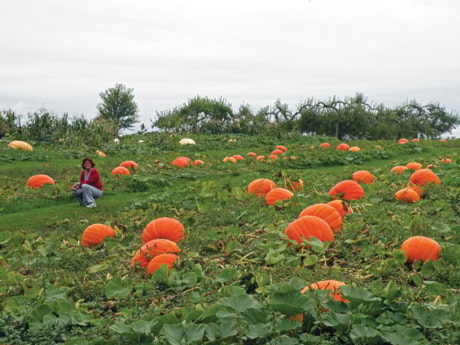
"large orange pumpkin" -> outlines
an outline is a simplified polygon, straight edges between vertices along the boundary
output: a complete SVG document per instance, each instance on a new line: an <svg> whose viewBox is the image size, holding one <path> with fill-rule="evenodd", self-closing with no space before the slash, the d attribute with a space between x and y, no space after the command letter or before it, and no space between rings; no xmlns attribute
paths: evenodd
<svg viewBox="0 0 460 345"><path fill-rule="evenodd" d="M359 147L355 146L351 147L347 150L349 151L354 152L360 152L361 150Z"/></svg>
<svg viewBox="0 0 460 345"><path fill-rule="evenodd" d="M358 170L352 174L352 180L353 180L359 183L371 184L374 181L375 177L373 174L366 170Z"/></svg>
<svg viewBox="0 0 460 345"><path fill-rule="evenodd" d="M27 186L35 188L40 188L45 184L55 184L55 182L50 176L42 174L38 174L40 175L35 175L29 178L27 182Z"/></svg>
<svg viewBox="0 0 460 345"><path fill-rule="evenodd" d="M333 199L339 198L347 200L357 200L361 198L365 195L364 191L360 184L352 180L345 180L338 183L330 189L329 194Z"/></svg>
<svg viewBox="0 0 460 345"><path fill-rule="evenodd" d="M81 244L86 247L94 247L102 243L106 237L110 237L114 238L115 233L113 228L109 226L102 224L96 223L87 227L84 231L82 235Z"/></svg>
<svg viewBox="0 0 460 345"><path fill-rule="evenodd" d="M299 215L298 218L309 215L310 216L316 216L322 219L328 223L332 230L336 233L340 232L343 222L343 218L339 213L333 206L323 203L318 203L309 206L302 210Z"/></svg>
<svg viewBox="0 0 460 345"><path fill-rule="evenodd" d="M395 195L396 200L400 201L411 202L415 202L420 200L420 196L418 192L412 188L408 187L401 189L396 192Z"/></svg>
<svg viewBox="0 0 460 345"><path fill-rule="evenodd" d="M327 290L331 290L332 292L327 295L333 297L333 298L336 302L337 301L349 302L349 300L343 298L343 297L340 291L340 286L345 286L346 284L342 282L335 280L322 280L324 281L319 281L311 284L305 287L301 292L301 293L305 293L307 291L311 289Z"/></svg>
<svg viewBox="0 0 460 345"><path fill-rule="evenodd" d="M131 266L137 266L146 267L152 258L160 254L169 253L176 253L182 251L175 242L165 239L155 239L146 243L136 252L132 258L131 262Z"/></svg>
<svg viewBox="0 0 460 345"><path fill-rule="evenodd" d="M131 175L129 170L125 167L119 166L115 168L111 171L111 174L115 176L122 175Z"/></svg>
<svg viewBox="0 0 460 345"><path fill-rule="evenodd" d="M327 241L331 243L334 239L334 235L328 223L324 220L318 217L314 216L308 216L308 215L299 218L289 224L285 230L285 233L290 240L296 241L299 245L303 244L304 238L306 241L310 241L310 237L314 237L323 242Z"/></svg>
<svg viewBox="0 0 460 345"><path fill-rule="evenodd" d="M419 169L411 175L409 179L410 183L412 183L419 186L423 186L423 185L432 183L436 184L440 184L440 180L439 178L432 170L428 169Z"/></svg>
<svg viewBox="0 0 460 345"><path fill-rule="evenodd" d="M146 225L141 236L143 244L155 239L167 239L174 242L177 242L185 237L184 230L184 226L177 220L173 218L166 217L162 217L153 220Z"/></svg>
<svg viewBox="0 0 460 345"><path fill-rule="evenodd" d="M272 155L279 155L283 153L283 151L279 149L276 149L272 151L271 154Z"/></svg>
<svg viewBox="0 0 460 345"><path fill-rule="evenodd" d="M409 142L409 140L405 138L402 138L398 140L398 143L401 144L405 144Z"/></svg>
<svg viewBox="0 0 460 345"><path fill-rule="evenodd" d="M417 260L423 262L428 260L432 260L434 261L438 260L440 254L441 248L438 242L430 238L422 236L414 236L407 239L402 243L401 248L406 254L408 263L412 263Z"/></svg>
<svg viewBox="0 0 460 345"><path fill-rule="evenodd" d="M268 205L273 205L278 201L285 200L289 200L294 194L290 191L287 189L279 187L278 187L271 189L265 196L265 203Z"/></svg>
<svg viewBox="0 0 460 345"><path fill-rule="evenodd" d="M147 273L152 274L162 265L166 264L168 267L168 272L172 267L174 262L177 260L178 256L174 254L168 253L163 253L165 254L160 254L151 259L147 266Z"/></svg>
<svg viewBox="0 0 460 345"><path fill-rule="evenodd" d="M319 146L323 148L329 148L330 147L330 143L326 142L322 143L319 145Z"/></svg>
<svg viewBox="0 0 460 345"><path fill-rule="evenodd" d="M337 200L334 200L327 202L327 204L335 208L341 216L343 218L344 218L346 214L352 214L353 212L352 208L344 201L340 199L335 199Z"/></svg>
<svg viewBox="0 0 460 345"><path fill-rule="evenodd" d="M276 188L276 184L272 180L264 178L260 178L250 182L247 188L248 193L255 193L257 197L258 196L263 196L267 194L271 189Z"/></svg>

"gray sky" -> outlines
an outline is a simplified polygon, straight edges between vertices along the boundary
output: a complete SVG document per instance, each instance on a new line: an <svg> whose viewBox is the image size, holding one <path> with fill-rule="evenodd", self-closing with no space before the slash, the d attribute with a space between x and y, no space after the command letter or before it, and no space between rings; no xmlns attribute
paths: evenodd
<svg viewBox="0 0 460 345"><path fill-rule="evenodd" d="M141 120L149 130L156 112L180 106L195 96L226 99L236 111L241 104L248 104L255 111L264 106L271 106L279 99L293 110L299 102L311 98L326 100L333 96L343 99L362 92L371 103L382 103L391 108L413 99L422 104L438 102L449 111L460 111L460 2L456 0L291 0L280 1L238 0L227 1L205 0L78 0L2 0L0 6L0 110L10 109L25 115L43 107L56 114L83 115L89 119L96 117L99 93L119 83L133 89ZM452 134L460 138L460 127Z"/></svg>

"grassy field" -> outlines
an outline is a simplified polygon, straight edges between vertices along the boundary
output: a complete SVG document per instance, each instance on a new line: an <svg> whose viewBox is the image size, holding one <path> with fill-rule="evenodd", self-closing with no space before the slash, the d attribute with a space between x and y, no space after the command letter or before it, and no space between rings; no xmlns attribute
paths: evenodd
<svg viewBox="0 0 460 345"><path fill-rule="evenodd" d="M460 338L459 323L455 317L460 311L458 290L460 285L460 177L459 162L460 140L445 142L424 140L410 143L357 141L347 143L362 150L358 152L334 150L339 141L333 138L301 137L279 140L261 137L196 136L196 145L179 146L180 137L147 134L123 138L119 144L109 143L100 148L71 148L36 144L32 152L0 148L0 342L22 344L349 344L459 344ZM349 201L352 213L345 216L340 232L335 233L333 242L311 241L300 249L283 233L306 206L331 201L329 190L338 182L349 179L356 170L367 170L376 177L372 184L363 184L364 198ZM176 218L184 225L185 238L177 243L181 250L170 272L164 265L153 274L130 267L131 258L142 244L141 235L147 224L160 217ZM81 159L86 156L94 157L104 185L104 194L95 209L80 208L69 189L79 176ZM413 170L409 169L400 174L390 173L392 167L411 162L429 165L442 183L425 185L422 200L412 203L395 201L395 192L407 186ZM266 205L264 198L247 193L247 185L256 178L270 178L278 187L289 188L289 181L303 180L303 188L292 191L293 196L272 206ZM404 240L415 235L432 238L441 245L440 260L409 263L400 247ZM83 247L80 242L83 231L96 222L115 228L116 235L94 248ZM329 278L345 283L340 291L348 302L332 301L327 291L299 292L308 285ZM112 176L111 171L125 160L133 160L140 166L128 176ZM26 187L28 178L36 174L47 174L56 182L37 189ZM179 156L204 161L203 165L180 168L170 163ZM268 157L278 144L288 149L275 160ZM238 154L245 160L223 162L224 158ZM248 151L266 156L263 161L248 157ZM103 151L107 157L95 156L96 149ZM318 147L327 140L331 148Z"/></svg>

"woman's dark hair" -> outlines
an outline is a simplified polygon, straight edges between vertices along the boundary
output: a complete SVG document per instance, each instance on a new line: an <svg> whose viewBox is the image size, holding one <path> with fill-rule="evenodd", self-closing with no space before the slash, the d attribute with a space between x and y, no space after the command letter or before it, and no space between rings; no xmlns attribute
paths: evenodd
<svg viewBox="0 0 460 345"><path fill-rule="evenodd" d="M93 168L95 165L95 164L91 158L85 157L82 162L81 166L84 170L84 165L86 161L89 161L91 164Z"/></svg>

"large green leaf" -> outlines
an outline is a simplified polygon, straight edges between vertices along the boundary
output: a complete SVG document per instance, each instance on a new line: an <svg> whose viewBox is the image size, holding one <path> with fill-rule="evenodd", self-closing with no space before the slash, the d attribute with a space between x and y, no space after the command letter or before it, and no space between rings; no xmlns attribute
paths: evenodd
<svg viewBox="0 0 460 345"><path fill-rule="evenodd" d="M128 296L131 292L133 288L133 283L131 279L121 279L121 277L117 276L111 279L105 286L104 290L107 298L109 299L116 298L124 298Z"/></svg>

